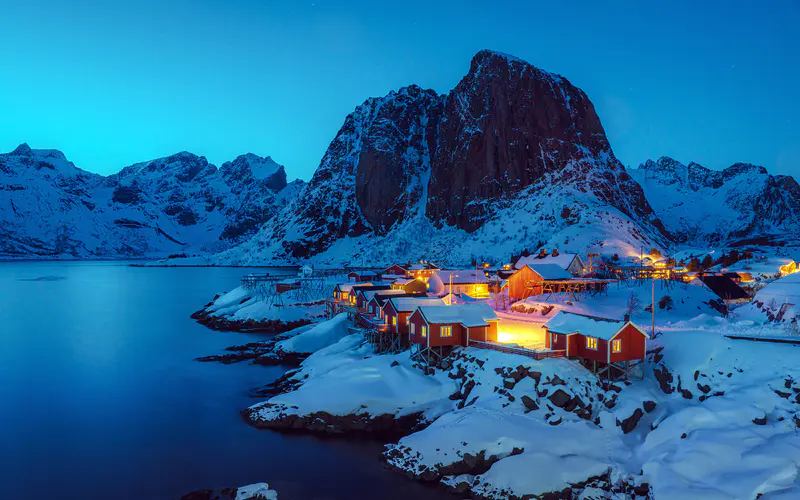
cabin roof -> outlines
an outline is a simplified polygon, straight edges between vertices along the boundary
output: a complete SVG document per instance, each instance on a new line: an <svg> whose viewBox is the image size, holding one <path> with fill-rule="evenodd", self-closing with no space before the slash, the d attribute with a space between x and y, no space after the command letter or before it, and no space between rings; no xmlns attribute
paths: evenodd
<svg viewBox="0 0 800 500"><path fill-rule="evenodd" d="M437 306L444 305L444 303L440 298L432 297L392 297L386 302L391 302L393 307L398 313L407 312L411 312L422 306Z"/></svg>
<svg viewBox="0 0 800 500"><path fill-rule="evenodd" d="M561 253L557 256L549 255L545 257L540 257L537 255L533 255L526 257L521 257L515 265L515 269L521 269L524 265L541 264L553 264L558 266L564 270L568 268L578 255L573 253Z"/></svg>
<svg viewBox="0 0 800 500"><path fill-rule="evenodd" d="M750 297L740 286L728 277L716 275L717 276L700 275L699 278L711 291L719 297L725 300L731 300L746 299Z"/></svg>
<svg viewBox="0 0 800 500"><path fill-rule="evenodd" d="M379 289L361 290L358 292L363 295L365 301L370 301L375 295L379 293L382 295L397 295L406 293L402 290L394 290L383 288Z"/></svg>
<svg viewBox="0 0 800 500"><path fill-rule="evenodd" d="M354 286L372 286L372 283L363 283L359 284L351 283L341 283L335 286L338 288L340 292L348 293L352 290Z"/></svg>
<svg viewBox="0 0 800 500"><path fill-rule="evenodd" d="M568 280L573 278L573 276L561 267L554 264L527 264L523 267L527 267L543 278L545 280Z"/></svg>
<svg viewBox="0 0 800 500"><path fill-rule="evenodd" d="M454 285L459 284L473 284L477 283L482 284L488 283L490 279L486 276L485 271L472 269L463 269L461 270L438 270L433 273L436 276L447 286L451 281L451 272L452 274L452 282Z"/></svg>
<svg viewBox="0 0 800 500"><path fill-rule="evenodd" d="M377 272L369 270L364 270L362 271L352 271L347 274L355 274L359 276L377 276L378 274Z"/></svg>
<svg viewBox="0 0 800 500"><path fill-rule="evenodd" d="M466 327L471 327L488 326L488 321L494 321L498 320L496 313L486 304L483 303L479 304L470 304L443 306L420 306L418 309L426 321L430 324L460 324Z"/></svg>
<svg viewBox="0 0 800 500"><path fill-rule="evenodd" d="M413 293L408 293L402 290L389 290L385 291L379 291L372 296L371 302L375 302L381 307L390 299L394 297L404 297L415 298L424 297L424 295L417 294Z"/></svg>
<svg viewBox="0 0 800 500"><path fill-rule="evenodd" d="M586 336L596 337L605 340L611 340L627 323L625 321L580 314L563 311L560 311L544 325L550 332L567 335L572 334L580 334ZM649 338L646 332L636 327L645 337Z"/></svg>
<svg viewBox="0 0 800 500"><path fill-rule="evenodd" d="M398 285L403 286L407 285L413 282L419 280L412 278L410 279L398 279L394 281L394 284Z"/></svg>

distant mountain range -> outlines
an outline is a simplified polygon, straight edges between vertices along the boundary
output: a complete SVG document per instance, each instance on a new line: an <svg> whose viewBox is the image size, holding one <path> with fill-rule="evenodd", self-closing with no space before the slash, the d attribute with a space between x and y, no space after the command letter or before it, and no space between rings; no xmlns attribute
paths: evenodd
<svg viewBox="0 0 800 500"><path fill-rule="evenodd" d="M216 252L234 245L252 235L303 188L303 181L287 182L285 170L271 159L250 154L241 156L217 169L203 158L186 152L129 166L108 177L86 172L76 167L58 150L34 150L23 144L10 153L0 155L0 256L23 258L149 258L197 252Z"/></svg>
<svg viewBox="0 0 800 500"><path fill-rule="evenodd" d="M507 54L484 50L474 56L467 74L448 95L412 85L366 101L348 115L307 186L298 181L287 185L285 171L269 159L247 154L217 169L189 152L128 167L115 176L101 177L75 169L58 151L32 151L26 146L0 158L0 190L10 193L0 203L0 235L11 235L0 246L0 255L144 256L201 251L208 255L188 262L240 265L314 262L386 263L426 257L442 263L463 264L474 258L508 258L509 254L542 246L567 251L638 254L641 248L700 247L745 244L794 244L799 238L800 186L790 177L769 175L764 168L741 163L719 172L664 157L627 170L614 155L590 99L567 80Z"/></svg>

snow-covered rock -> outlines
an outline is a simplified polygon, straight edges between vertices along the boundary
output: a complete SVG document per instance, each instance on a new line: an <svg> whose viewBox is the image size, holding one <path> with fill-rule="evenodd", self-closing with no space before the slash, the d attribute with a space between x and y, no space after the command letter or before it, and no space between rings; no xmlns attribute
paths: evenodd
<svg viewBox="0 0 800 500"><path fill-rule="evenodd" d="M0 158L0 256L27 258L110 258L155 257L219 251L246 239L295 196L302 186L302 182L287 184L284 168L268 158L244 155L218 169L203 158L186 152L129 166L118 173L105 177L76 168L59 150L34 150L24 144Z"/></svg>

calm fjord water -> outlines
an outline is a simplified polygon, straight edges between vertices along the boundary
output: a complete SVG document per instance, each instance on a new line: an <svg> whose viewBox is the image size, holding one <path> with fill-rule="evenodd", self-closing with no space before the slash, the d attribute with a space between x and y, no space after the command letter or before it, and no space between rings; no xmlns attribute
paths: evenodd
<svg viewBox="0 0 800 500"><path fill-rule="evenodd" d="M251 428L240 419L239 410L258 401L247 396L248 389L264 385L283 373L283 368L194 362L194 357L216 353L227 346L254 340L259 336L211 331L188 318L217 292L232 289L247 270L228 268L134 268L118 262L25 262L0 264L0 499L175 499L192 490L236 486L267 480L278 489L281 499L418 499L453 498L442 492L426 488L384 468L377 458L382 448L379 443L281 434Z"/></svg>

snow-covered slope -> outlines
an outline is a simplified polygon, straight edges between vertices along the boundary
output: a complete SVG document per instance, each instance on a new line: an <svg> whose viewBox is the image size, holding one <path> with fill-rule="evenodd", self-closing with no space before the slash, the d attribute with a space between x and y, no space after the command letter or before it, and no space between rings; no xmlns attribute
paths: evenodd
<svg viewBox="0 0 800 500"><path fill-rule="evenodd" d="M662 226L647 202L642 191L613 154L593 106L586 95L563 78L498 52L480 51L473 59L469 72L448 96L410 86L381 98L368 99L348 116L305 191L251 241L218 256L214 262L232 264L292 262L303 260L383 263L425 257L447 264L467 264L473 256L500 256L536 246L538 241L565 251L593 249L624 252L642 246L668 246Z"/></svg>
<svg viewBox="0 0 800 500"><path fill-rule="evenodd" d="M796 241L800 235L800 187L792 177L770 175L763 167L742 163L738 163L721 171L713 171L695 163L684 165L669 157L662 157L655 161L649 160L629 173L641 185L652 207L677 242L703 247L736 243L742 240L775 244L779 241Z"/></svg>
<svg viewBox="0 0 800 500"><path fill-rule="evenodd" d="M185 152L168 157L132 165L113 175L106 177L83 171L67 160L63 153L53 150L34 150L23 144L12 152L0 156L0 257L91 258L152 257L178 253L219 251L241 241L253 233L301 189L297 181L287 186L284 168L268 158L244 155L218 169L204 158Z"/></svg>

